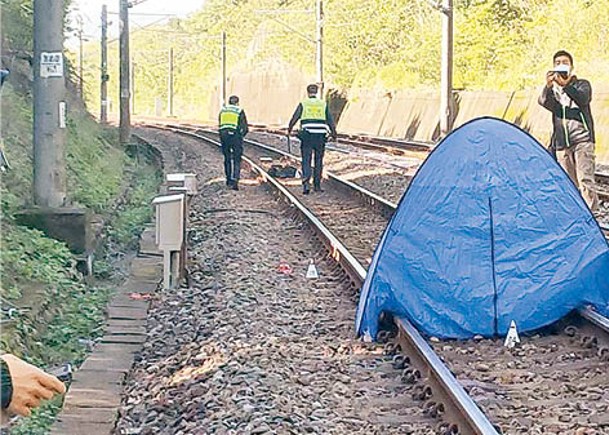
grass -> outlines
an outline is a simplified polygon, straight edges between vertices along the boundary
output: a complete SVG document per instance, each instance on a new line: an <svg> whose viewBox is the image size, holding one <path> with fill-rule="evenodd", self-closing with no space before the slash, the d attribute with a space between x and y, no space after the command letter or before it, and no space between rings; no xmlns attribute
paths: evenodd
<svg viewBox="0 0 609 435"><path fill-rule="evenodd" d="M107 227L108 235L112 242L119 246L122 249L128 249L132 250L137 249L138 236L144 228L146 223L150 221L153 210L151 204L152 200L156 194L161 181L157 169L147 165L142 165L135 162L133 178L138 181L134 188L130 193L127 206L120 208L115 216L109 223Z"/></svg>

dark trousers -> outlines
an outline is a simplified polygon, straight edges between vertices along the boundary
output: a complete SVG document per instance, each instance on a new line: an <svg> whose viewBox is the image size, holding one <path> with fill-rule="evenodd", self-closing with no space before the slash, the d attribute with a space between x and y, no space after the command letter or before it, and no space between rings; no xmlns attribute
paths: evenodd
<svg viewBox="0 0 609 435"><path fill-rule="evenodd" d="M240 176L241 161L243 150L243 140L241 136L231 131L220 131L220 136L224 158L224 167L227 184L233 183L238 183Z"/></svg>
<svg viewBox="0 0 609 435"><path fill-rule="evenodd" d="M302 185L309 186L312 170L311 163L314 155L313 183L316 188L320 188L323 166L323 159L325 148L325 135L317 134L309 134L305 132L300 136L301 142L302 172Z"/></svg>

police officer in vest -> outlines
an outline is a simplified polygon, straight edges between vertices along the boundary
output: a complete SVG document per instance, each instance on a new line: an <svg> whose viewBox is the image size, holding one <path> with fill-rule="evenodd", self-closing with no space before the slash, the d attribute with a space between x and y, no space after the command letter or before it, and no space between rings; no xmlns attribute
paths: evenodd
<svg viewBox="0 0 609 435"><path fill-rule="evenodd" d="M220 136L224 158L224 166L226 178L226 184L234 190L239 190L238 184L240 176L241 159L243 150L243 138L248 132L248 126L246 116L244 110L238 106L239 102L239 98L234 95L229 97L229 104L224 106L220 112L219 117L219 124Z"/></svg>
<svg viewBox="0 0 609 435"><path fill-rule="evenodd" d="M316 84L312 84L307 87L308 98L302 101L297 107L289 123L288 130L288 136L300 118L300 130L298 136L301 141L302 173L303 194L309 194L310 190L311 166L311 161L314 153L314 161L313 186L315 191L321 192L321 181L323 166L323 157L325 148L326 138L329 132L334 140L336 137L336 129L334 121L331 115L327 103L317 97L318 87Z"/></svg>

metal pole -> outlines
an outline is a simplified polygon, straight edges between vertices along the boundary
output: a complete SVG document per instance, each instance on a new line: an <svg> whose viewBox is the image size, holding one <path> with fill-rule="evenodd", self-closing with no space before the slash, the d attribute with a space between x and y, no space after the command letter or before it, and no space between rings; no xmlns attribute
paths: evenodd
<svg viewBox="0 0 609 435"><path fill-rule="evenodd" d="M121 144L125 144L129 142L130 138L130 85L129 62L130 58L129 53L129 26L128 9L129 5L127 0L120 0L120 9L119 13L120 17L120 130L119 135Z"/></svg>
<svg viewBox="0 0 609 435"><path fill-rule="evenodd" d="M43 0L34 0L34 7L34 127L33 131L34 151L34 201L37 206L54 208L64 206L67 190L65 157L66 121L65 84L63 48L63 34L64 0L49 1Z"/></svg>
<svg viewBox="0 0 609 435"><path fill-rule="evenodd" d="M81 16L78 23L80 24L79 31L79 89L80 97L84 100L84 56L83 33L83 21Z"/></svg>
<svg viewBox="0 0 609 435"><path fill-rule="evenodd" d="M440 119L440 131L441 137L445 137L452 129L453 113L454 109L452 91L453 86L452 82L453 68L453 0L443 0L441 12L442 12L442 51L441 74L441 96Z"/></svg>
<svg viewBox="0 0 609 435"><path fill-rule="evenodd" d="M227 42L226 39L226 32L223 31L221 36L222 42L221 56L222 58L222 72L221 95L221 106L226 105L227 99L227 85L226 87L227 82L226 51Z"/></svg>
<svg viewBox="0 0 609 435"><path fill-rule="evenodd" d="M169 48L168 63L168 117L174 117L173 94L174 90L173 88L174 82L173 84L174 78L174 68L173 47Z"/></svg>
<svg viewBox="0 0 609 435"><path fill-rule="evenodd" d="M130 111L132 115L135 114L135 72L136 64L131 59L130 76Z"/></svg>
<svg viewBox="0 0 609 435"><path fill-rule="evenodd" d="M317 0L316 9L316 76L317 82L319 86L320 98L324 99L324 87L323 64L323 29L324 25L323 20L324 20L323 13L323 0Z"/></svg>
<svg viewBox="0 0 609 435"><path fill-rule="evenodd" d="M107 83L108 79L107 68L107 6L102 4L101 23L101 73L100 96L100 119L102 123L107 123L107 112L108 108L107 93Z"/></svg>

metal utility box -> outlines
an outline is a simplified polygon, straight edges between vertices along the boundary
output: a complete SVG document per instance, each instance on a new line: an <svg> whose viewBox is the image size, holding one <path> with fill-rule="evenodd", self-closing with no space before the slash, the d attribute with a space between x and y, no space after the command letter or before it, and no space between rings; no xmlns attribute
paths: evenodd
<svg viewBox="0 0 609 435"><path fill-rule="evenodd" d="M156 243L159 249L165 251L181 251L184 238L185 206L185 194L177 194L175 195L160 196L154 199L152 203L156 208Z"/></svg>
<svg viewBox="0 0 609 435"><path fill-rule="evenodd" d="M166 175L166 179L170 188L175 187L181 187L185 188L188 195L195 195L197 192L197 185L196 174L188 173L172 173Z"/></svg>

